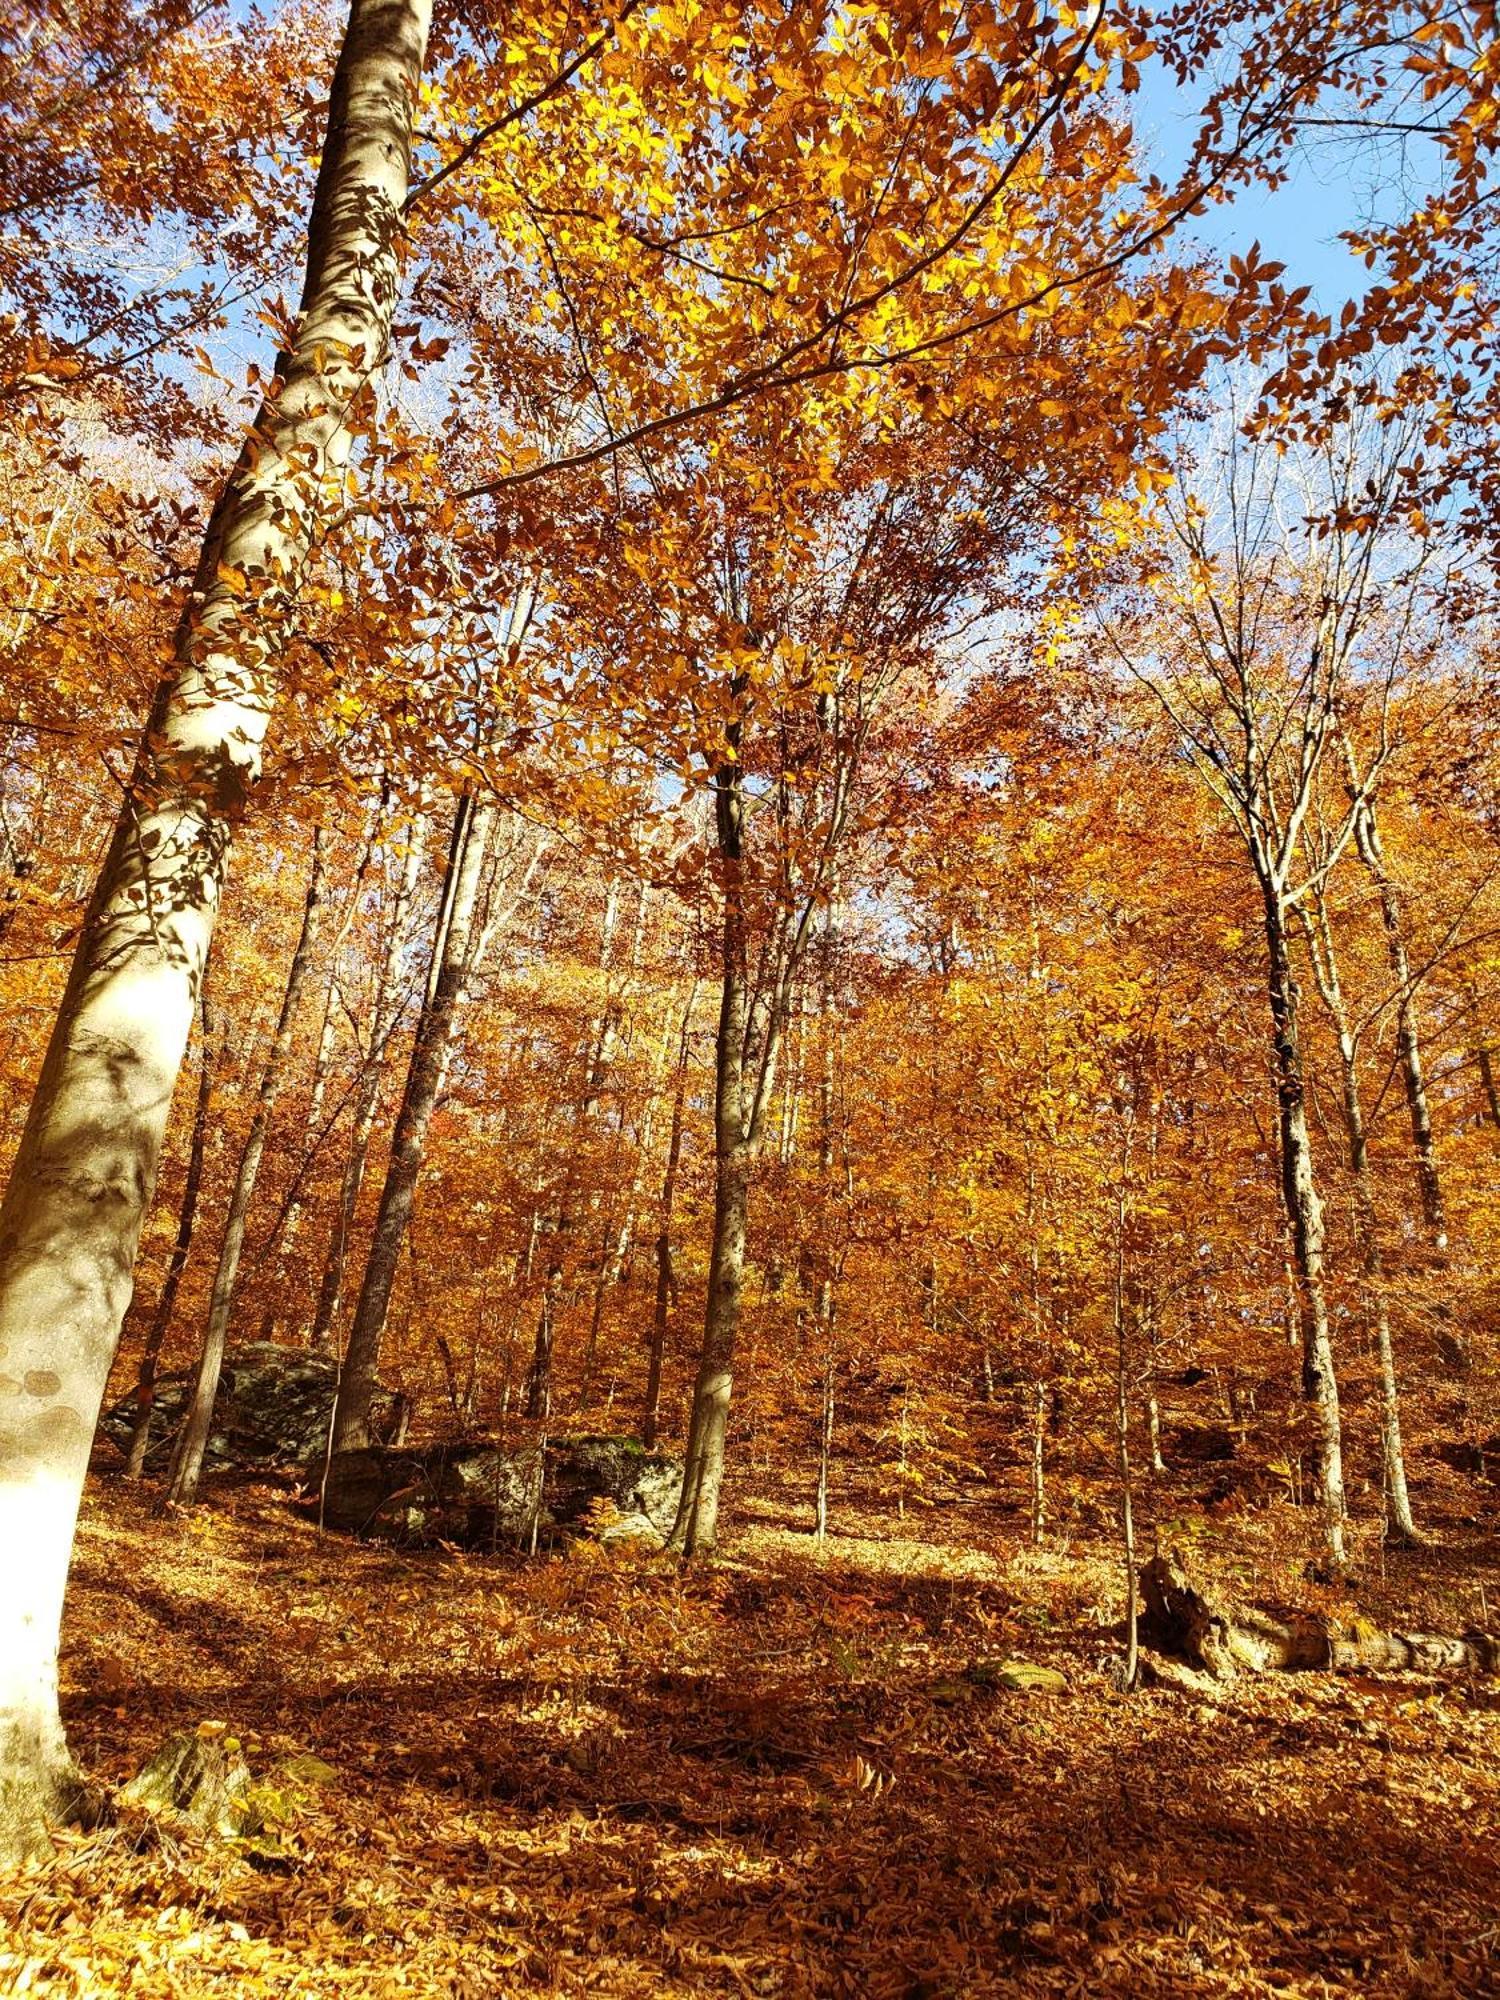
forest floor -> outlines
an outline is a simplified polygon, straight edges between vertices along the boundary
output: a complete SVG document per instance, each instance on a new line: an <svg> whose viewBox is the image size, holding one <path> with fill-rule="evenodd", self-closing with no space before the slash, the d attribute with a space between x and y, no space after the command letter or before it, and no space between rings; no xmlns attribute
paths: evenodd
<svg viewBox="0 0 1500 2000"><path fill-rule="evenodd" d="M286 1824L270 1852L170 1834L137 1816L76 1836L0 1903L0 1992L49 1996L452 1996L868 1995L897 2000L1001 1994L1472 1995L1500 1990L1500 1683L1302 1674L1240 1680L1209 1695L1117 1688L1121 1570L1106 1536L1026 1549L1018 1519L976 1505L844 1512L822 1554L789 1507L739 1491L736 1530L712 1567L581 1544L551 1558L401 1553L316 1533L268 1486L221 1493L194 1515L164 1523L115 1479L99 1480L88 1499L65 1651L65 1708L76 1752L95 1775L122 1780L170 1733L219 1720L242 1739L257 1772L299 1753L322 1782L285 1783ZM1461 1630L1500 1602L1500 1546L1473 1515L1479 1483L1439 1471L1417 1496L1439 1520L1430 1547L1382 1559L1366 1540L1341 1594L1305 1580L1305 1517L1268 1503L1192 1535L1194 1568L1243 1593L1362 1613L1376 1624ZM1060 1672L1065 1689L1008 1690L982 1666L1019 1658Z"/></svg>

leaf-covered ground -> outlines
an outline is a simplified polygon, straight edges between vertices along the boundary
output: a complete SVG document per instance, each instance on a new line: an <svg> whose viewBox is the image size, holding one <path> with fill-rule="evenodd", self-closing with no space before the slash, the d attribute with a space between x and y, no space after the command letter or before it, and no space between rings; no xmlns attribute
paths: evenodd
<svg viewBox="0 0 1500 2000"><path fill-rule="evenodd" d="M266 1489L248 1489L167 1524L111 1481L89 1500L65 1658L66 1706L76 1750L98 1775L124 1779L168 1732L222 1720L246 1742L257 1771L309 1751L337 1777L287 1788L282 1854L179 1839L137 1817L71 1840L1 1904L0 1991L53 1996L495 1996L513 1994L976 1996L1003 1993L1474 1995L1500 1979L1500 1687L1308 1675L1241 1682L1211 1698L1115 1688L1119 1570L1105 1541L1032 1553L972 1508L848 1516L822 1558L783 1508L752 1503L722 1562L698 1570L585 1545L543 1560L397 1554L315 1534ZM1428 1551L1365 1563L1342 1603L1392 1623L1476 1623L1475 1590L1500 1603L1495 1545L1455 1522ZM1220 1557L1208 1537L1193 1560L1265 1595L1319 1597L1279 1548L1276 1509L1240 1521ZM1066 1690L1010 1688L1002 1664L1019 1659L1061 1671Z"/></svg>

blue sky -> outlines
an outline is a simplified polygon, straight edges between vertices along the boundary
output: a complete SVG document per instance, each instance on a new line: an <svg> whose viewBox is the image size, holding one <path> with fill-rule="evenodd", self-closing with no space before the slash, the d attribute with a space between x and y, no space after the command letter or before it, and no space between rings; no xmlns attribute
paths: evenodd
<svg viewBox="0 0 1500 2000"><path fill-rule="evenodd" d="M1321 309L1336 315L1346 298L1359 295L1374 277L1340 240L1340 232L1375 218L1392 219L1409 209L1437 162L1429 141L1372 140L1353 133L1305 132L1290 159L1287 185L1272 191L1258 185L1237 191L1230 202L1216 205L1189 225L1193 239L1222 254L1241 253L1258 240L1265 257L1285 263L1289 286L1310 285ZM1180 91L1171 78L1148 66L1132 108L1138 138L1149 161L1166 178L1181 168L1196 132L1202 92ZM1180 256L1184 238L1173 239L1172 250Z"/></svg>

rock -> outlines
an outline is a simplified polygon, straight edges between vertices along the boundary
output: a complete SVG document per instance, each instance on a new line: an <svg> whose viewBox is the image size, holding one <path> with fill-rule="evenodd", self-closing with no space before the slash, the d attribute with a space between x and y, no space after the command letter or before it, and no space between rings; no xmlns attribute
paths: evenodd
<svg viewBox="0 0 1500 2000"><path fill-rule="evenodd" d="M966 1678L981 1686L1031 1693L1064 1693L1069 1685L1064 1675L1056 1670L1021 1659L1006 1659L997 1661L977 1661L966 1669Z"/></svg>
<svg viewBox="0 0 1500 2000"><path fill-rule="evenodd" d="M351 1532L387 1536L414 1544L445 1542L472 1548L522 1546L535 1530L540 1537L595 1532L603 1542L661 1545L673 1523L683 1476L682 1461L664 1453L648 1453L633 1439L614 1436L557 1437L548 1442L540 1496L536 1448L528 1446L511 1452L488 1440L467 1440L419 1449L379 1447L336 1455L330 1464L322 1515L326 1525Z"/></svg>
<svg viewBox="0 0 1500 2000"><path fill-rule="evenodd" d="M632 1546L659 1550L665 1546L666 1535L645 1513L633 1513L609 1520L598 1530L598 1539L602 1546Z"/></svg>
<svg viewBox="0 0 1500 2000"><path fill-rule="evenodd" d="M529 1535L537 1506L537 1457L533 1448L512 1453L488 1443L470 1440L418 1449L378 1447L336 1454L331 1461L321 1508L325 1525L357 1534L375 1534L413 1543L451 1542L464 1547L513 1547ZM319 1505L315 1495L307 1505Z"/></svg>
<svg viewBox="0 0 1500 2000"><path fill-rule="evenodd" d="M321 1464L326 1448L338 1376L337 1358L269 1343L253 1343L233 1350L225 1357L214 1420L205 1455L209 1465L271 1471L304 1469ZM188 1397L193 1370L164 1375L157 1383L152 1445L146 1460L148 1471L164 1471ZM133 1391L106 1411L100 1428L123 1451L128 1449L138 1409ZM404 1399L395 1392L382 1390L376 1397L371 1419L378 1437L393 1438L404 1414Z"/></svg>
<svg viewBox="0 0 1500 2000"><path fill-rule="evenodd" d="M567 1528L580 1525L591 1507L600 1499L612 1502L621 1517L639 1516L664 1539L674 1523L683 1480L683 1461L665 1453L648 1452L634 1438L609 1434L558 1438L549 1441L544 1498L546 1510L554 1524ZM610 1524L618 1531L621 1521Z"/></svg>

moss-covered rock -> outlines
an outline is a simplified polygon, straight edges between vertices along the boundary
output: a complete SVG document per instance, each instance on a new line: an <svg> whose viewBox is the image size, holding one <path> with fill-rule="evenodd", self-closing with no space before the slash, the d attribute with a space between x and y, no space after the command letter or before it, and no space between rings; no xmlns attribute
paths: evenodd
<svg viewBox="0 0 1500 2000"><path fill-rule="evenodd" d="M450 1542L468 1548L522 1546L535 1531L541 1538L598 1532L606 1539L663 1540L674 1518L684 1472L681 1461L665 1453L648 1453L630 1437L596 1436L554 1438L548 1442L543 1471L533 1446L510 1451L489 1440L466 1440L418 1448L377 1447L334 1455L321 1505L325 1525L350 1532L384 1536L410 1543Z"/></svg>
<svg viewBox="0 0 1500 2000"><path fill-rule="evenodd" d="M326 1451L339 1367L334 1357L268 1343L251 1343L226 1354L206 1455L209 1466L255 1470L302 1470L320 1464ZM180 1371L161 1377L156 1388L152 1446L146 1461L148 1471L164 1470L188 1399L193 1371ZM100 1422L103 1433L124 1452L129 1446L138 1407L132 1392L111 1407ZM400 1399L394 1392L380 1391L371 1411L376 1436L393 1437L400 1414Z"/></svg>

